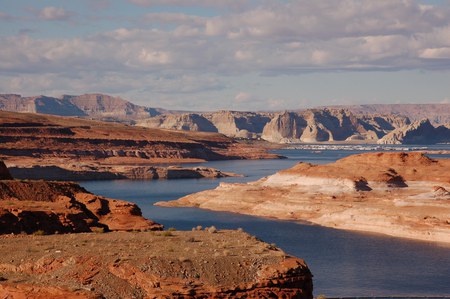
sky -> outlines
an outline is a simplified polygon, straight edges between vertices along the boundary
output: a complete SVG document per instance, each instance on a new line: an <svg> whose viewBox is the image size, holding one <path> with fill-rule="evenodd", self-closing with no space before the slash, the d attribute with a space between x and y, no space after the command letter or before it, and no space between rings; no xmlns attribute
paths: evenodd
<svg viewBox="0 0 450 299"><path fill-rule="evenodd" d="M122 97L136 104L160 108L202 111L223 109L252 111L298 109L324 105L390 103L450 103L450 0L421 1L417 0L301 0L293 1L271 0L57 0L1 0L0 8L0 93L16 93L24 96L39 95L59 96L66 94L102 93Z"/></svg>

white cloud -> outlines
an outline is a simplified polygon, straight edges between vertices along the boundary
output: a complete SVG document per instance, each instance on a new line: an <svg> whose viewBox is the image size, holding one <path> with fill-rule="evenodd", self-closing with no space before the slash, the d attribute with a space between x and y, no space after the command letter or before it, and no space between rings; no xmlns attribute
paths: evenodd
<svg viewBox="0 0 450 299"><path fill-rule="evenodd" d="M131 90L144 90L165 94L209 92L226 88L220 78L251 73L275 76L286 74L363 70L430 70L439 69L450 70L450 5L420 5L411 0L374 1L370 0L324 1L301 0L288 2L271 0L264 1L156 0L128 0L136 5L147 6L192 6L225 9L216 16L199 16L177 12L163 12L143 13L140 20L127 27L74 38L43 38L21 35L1 37L0 68L1 86L4 91L10 88L17 91L19 86L29 90L61 90L65 89L127 92ZM62 8L48 6L34 13L43 20L68 20L74 15ZM269 107L275 107L283 104L282 100L270 100ZM245 100L245 91L234 99L239 102ZM8 18L9 14L0 12L0 19ZM110 1L102 1L106 8ZM234 91L248 89L244 86Z"/></svg>
<svg viewBox="0 0 450 299"><path fill-rule="evenodd" d="M57 21L66 20L70 19L73 15L73 13L71 12L66 11L65 9L51 6L41 9L38 13L38 17L43 20L52 21Z"/></svg>

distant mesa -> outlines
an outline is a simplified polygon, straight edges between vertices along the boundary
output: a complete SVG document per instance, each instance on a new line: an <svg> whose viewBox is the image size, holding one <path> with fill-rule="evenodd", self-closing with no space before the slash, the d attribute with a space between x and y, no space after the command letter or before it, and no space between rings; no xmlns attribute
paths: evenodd
<svg viewBox="0 0 450 299"><path fill-rule="evenodd" d="M377 143L382 144L432 144L439 143L450 142L450 129L445 126L434 127L428 119L422 119L411 124L403 126L392 131L387 134L377 141Z"/></svg>
<svg viewBox="0 0 450 299"><path fill-rule="evenodd" d="M336 106L321 107L294 111L276 112L254 112L232 111L200 112L189 112L165 110L160 108L152 108L136 105L121 98L102 94L86 94L77 96L65 95L59 98L44 96L23 97L15 94L2 94L0 98L0 110L39 113L66 116L73 116L132 124L145 127L175 130L209 132L220 133L232 138L245 139L261 139L276 143L313 143L320 142L381 143L385 144L450 142L446 129L450 127L450 104L387 104ZM435 131L442 137L436 138L428 135L431 130L421 132L416 130L415 137L402 138L399 130L404 127L423 120L428 119L431 126L439 129Z"/></svg>

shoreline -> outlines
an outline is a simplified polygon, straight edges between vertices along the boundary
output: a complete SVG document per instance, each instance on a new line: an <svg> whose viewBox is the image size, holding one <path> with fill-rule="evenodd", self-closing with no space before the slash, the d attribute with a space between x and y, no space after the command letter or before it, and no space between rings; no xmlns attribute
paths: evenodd
<svg viewBox="0 0 450 299"><path fill-rule="evenodd" d="M450 244L450 191L449 175L446 170L450 167L450 159L433 160L420 153L370 153L351 156L330 164L316 165L301 163L290 169L281 171L275 174L250 183L221 183L217 188L188 195L173 201L155 203L155 205L170 207L195 207L218 211L224 211L290 221L300 220L331 228L374 233L395 237L446 244Z"/></svg>

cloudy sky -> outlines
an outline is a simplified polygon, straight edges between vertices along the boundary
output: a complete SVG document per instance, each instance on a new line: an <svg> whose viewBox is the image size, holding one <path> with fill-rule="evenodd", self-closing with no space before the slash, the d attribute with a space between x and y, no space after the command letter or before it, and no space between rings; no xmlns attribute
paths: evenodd
<svg viewBox="0 0 450 299"><path fill-rule="evenodd" d="M238 110L271 110L305 108L318 105L378 103L417 103L450 102L450 0L421 1L417 0L326 0L321 1L241 0L2 0L0 4L0 93L18 93L26 96L42 94L54 96L97 92L120 96L138 104L174 109L201 110L233 109Z"/></svg>

